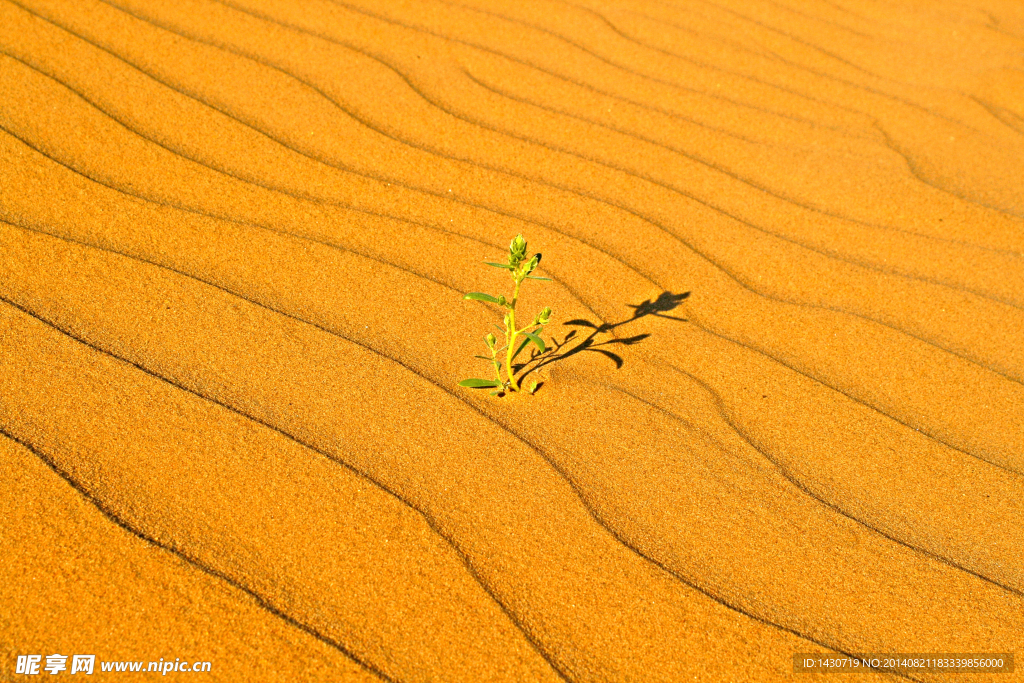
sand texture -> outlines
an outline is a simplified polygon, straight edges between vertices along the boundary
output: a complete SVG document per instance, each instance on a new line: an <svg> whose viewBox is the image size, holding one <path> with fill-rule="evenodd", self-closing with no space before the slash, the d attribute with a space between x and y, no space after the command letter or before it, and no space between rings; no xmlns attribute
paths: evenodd
<svg viewBox="0 0 1024 683"><path fill-rule="evenodd" d="M14 674L18 655L95 654L98 660L210 660L210 673L171 673L167 680L238 681L553 682L838 680L835 676L793 673L793 653L1015 653L1024 661L1024 5L1005 0L0 0L0 680L64 680ZM524 285L524 316L551 305L550 352L529 365L538 393L494 398L456 383L487 372L481 338L502 317L496 306L461 299L464 291L506 292L507 276L480 263L502 259L517 232L544 256L539 273L554 281ZM1009 674L870 673L841 680L1024 681L1024 662ZM151 680L156 674L103 674L86 680Z"/></svg>

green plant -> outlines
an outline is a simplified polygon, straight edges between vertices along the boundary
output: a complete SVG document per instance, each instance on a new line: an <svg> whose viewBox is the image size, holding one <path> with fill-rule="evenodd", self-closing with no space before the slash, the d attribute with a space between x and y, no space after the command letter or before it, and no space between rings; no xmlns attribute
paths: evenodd
<svg viewBox="0 0 1024 683"><path fill-rule="evenodd" d="M547 306L526 326L516 329L516 307L522 282L527 279L550 281L546 278L531 275L540 262L542 254L538 253L526 259L527 241L519 234L510 243L508 260L505 264L485 262L489 266L506 270L510 273L514 284L511 300L502 295L496 296L476 292L465 294L463 299L482 301L499 305L506 309L504 317L504 329L495 325L504 336L504 344L498 347L498 340L492 332L483 337L491 356L474 356L490 363L494 368L495 380L474 378L461 381L460 386L472 388L493 388L492 395L497 395L506 390L519 391L520 387L515 375L513 364L515 359L526 346L532 342L541 354L547 350L539 332L550 320L551 309ZM504 364L506 379L502 379L502 362L497 355L505 350ZM536 390L537 382L532 382L530 393Z"/></svg>

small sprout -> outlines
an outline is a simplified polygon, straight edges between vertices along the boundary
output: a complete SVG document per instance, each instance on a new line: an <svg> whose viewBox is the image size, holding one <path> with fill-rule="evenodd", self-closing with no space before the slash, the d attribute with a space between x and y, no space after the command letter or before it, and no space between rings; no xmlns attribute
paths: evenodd
<svg viewBox="0 0 1024 683"><path fill-rule="evenodd" d="M527 243L520 233L510 243L507 264L484 262L490 266L508 270L514 285L511 300L502 295L496 296L475 292L464 295L464 299L499 304L507 309L503 319L504 327L496 326L504 336L504 344L498 348L496 338L492 332L485 336L485 342L490 352L490 357L475 356L492 363L495 373L495 380L475 379L462 380L458 385L473 388L491 387L498 389L490 395L501 395L506 390L519 391L520 387L514 373L513 361L528 344L533 343L539 353L546 352L546 346L540 335L542 328L550 321L551 309L547 306L535 317L531 323L520 329L516 328L515 316L520 287L524 279L550 280L530 275L541 263L541 254L537 253L527 260ZM501 370L502 364L496 356L502 350L506 350L505 367L506 379L502 379ZM538 388L535 380L528 389L531 394ZM521 337L520 344L514 343Z"/></svg>
<svg viewBox="0 0 1024 683"><path fill-rule="evenodd" d="M538 386L538 382L536 380L532 380L530 384L528 390L530 394L534 394L535 393Z"/></svg>

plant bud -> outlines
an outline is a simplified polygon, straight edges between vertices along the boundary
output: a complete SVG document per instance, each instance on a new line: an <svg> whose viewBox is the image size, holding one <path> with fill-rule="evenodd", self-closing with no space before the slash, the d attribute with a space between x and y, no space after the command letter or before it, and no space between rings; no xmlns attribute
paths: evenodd
<svg viewBox="0 0 1024 683"><path fill-rule="evenodd" d="M527 243L520 233L511 241L509 249L509 264L514 267L518 266L521 261L525 258L527 247Z"/></svg>
<svg viewBox="0 0 1024 683"><path fill-rule="evenodd" d="M552 312L550 307L545 307L539 315L537 319L539 324L547 324L550 318Z"/></svg>
<svg viewBox="0 0 1024 683"><path fill-rule="evenodd" d="M496 338L492 333L488 333L485 339L487 346L491 349L493 349L496 343Z"/></svg>
<svg viewBox="0 0 1024 683"><path fill-rule="evenodd" d="M502 306L506 306L507 300L504 295L499 295L498 298L498 304Z"/></svg>

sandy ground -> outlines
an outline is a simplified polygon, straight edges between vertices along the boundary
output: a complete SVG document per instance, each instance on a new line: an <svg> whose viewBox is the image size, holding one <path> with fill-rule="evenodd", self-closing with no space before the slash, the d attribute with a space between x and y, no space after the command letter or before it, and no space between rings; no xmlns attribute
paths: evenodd
<svg viewBox="0 0 1024 683"><path fill-rule="evenodd" d="M103 660L211 661L209 673L168 673L170 681L836 681L836 677L793 673L794 653L1024 653L1024 6L1013 0L394 0L0 0L0 671L0 680L39 680L15 673L19 655L96 654L96 680L149 680L158 674L101 673ZM505 292L506 275L479 262L501 260L514 234L525 235L551 283L527 283L519 305L527 314L551 305L547 355L527 366L540 391L496 399L456 384L486 371L480 338L500 317L497 307L460 299L463 291ZM925 672L857 675L848 680L1024 681L1024 661L1015 673L955 676Z"/></svg>

